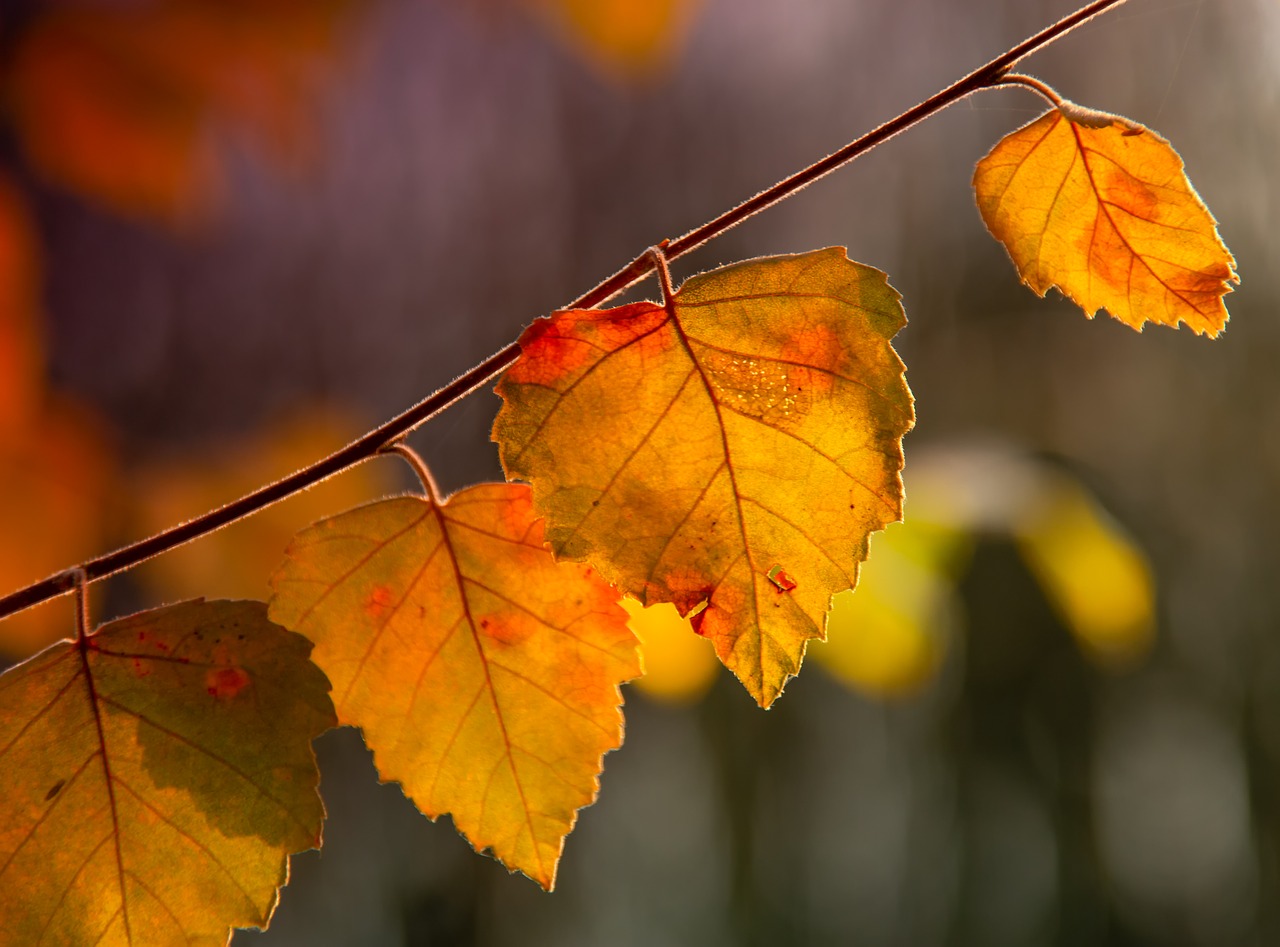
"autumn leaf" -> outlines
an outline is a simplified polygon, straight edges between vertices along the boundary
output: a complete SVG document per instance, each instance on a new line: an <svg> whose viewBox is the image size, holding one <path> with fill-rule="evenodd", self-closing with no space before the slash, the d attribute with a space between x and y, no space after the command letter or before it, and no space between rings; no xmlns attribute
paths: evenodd
<svg viewBox="0 0 1280 947"><path fill-rule="evenodd" d="M906 321L897 295L882 272L851 262L840 247L750 261L689 279L667 308L641 302L609 310L566 311L535 322L521 337L522 356L498 383L504 403L493 428L507 476L532 482L536 509L548 520L547 538L557 557L591 560L604 578L647 605L667 600L692 621L762 706L768 706L799 668L808 639L821 638L832 594L854 586L870 533L901 517L901 439L914 421L903 365L888 342Z"/></svg>
<svg viewBox="0 0 1280 947"><path fill-rule="evenodd" d="M1219 335L1229 317L1222 298L1237 281L1234 259L1217 233L1215 221L1186 178L1181 159L1165 139L1135 122L1066 102L1004 138L978 163L973 182L981 215L991 233L1005 246L1025 283L1041 296L1055 285L1091 318L1102 308L1139 331L1146 321L1174 327L1183 322L1198 334Z"/></svg>
<svg viewBox="0 0 1280 947"><path fill-rule="evenodd" d="M525 485L492 484L470 487L438 505L422 497L399 497L370 504L316 524L298 535L274 580L270 616L316 642L315 659L333 681L339 721L362 728L383 780L397 780L422 812L433 818L447 812L471 843L551 889L565 837L574 825L577 810L595 800L604 753L621 745L620 683L641 673L635 642L615 593L582 565L556 564L547 550Z"/></svg>
<svg viewBox="0 0 1280 947"><path fill-rule="evenodd" d="M80 642L62 642L0 676L0 768L6 784L0 798L0 942L7 944L185 945L227 943L231 926L265 926L288 874L287 855L319 844L323 812L311 739L335 723L324 677L308 660L308 642L269 623L262 603L192 601L113 621Z"/></svg>

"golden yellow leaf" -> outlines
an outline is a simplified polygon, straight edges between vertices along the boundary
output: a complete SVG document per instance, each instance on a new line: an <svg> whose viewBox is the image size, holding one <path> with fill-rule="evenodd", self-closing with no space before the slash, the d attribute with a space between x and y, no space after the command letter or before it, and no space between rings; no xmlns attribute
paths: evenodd
<svg viewBox="0 0 1280 947"><path fill-rule="evenodd" d="M1040 296L1055 285L1091 318L1102 308L1136 330L1149 321L1170 327L1183 322L1198 334L1219 335L1229 317L1222 297L1237 280L1234 260L1217 233L1215 222L1187 179L1180 157L1161 136L1131 121L1066 103L1002 139L978 164L973 182L981 215L991 233L1006 247L1024 282Z"/></svg>
<svg viewBox="0 0 1280 947"><path fill-rule="evenodd" d="M265 926L287 876L288 854L319 845L323 813L311 739L335 723L324 677L307 659L309 643L267 622L264 605L253 602L187 602L108 623L81 642L62 642L0 676L0 767L5 787L0 796L0 944L134 945L225 944L232 926Z"/></svg>
<svg viewBox="0 0 1280 947"><path fill-rule="evenodd" d="M602 311L567 311L536 321L521 337L522 355L497 385L504 402L493 429L507 475L532 482L536 509L548 520L547 539L558 557L590 560L607 580L646 604L669 601L685 614L762 706L768 706L800 666L807 640L822 637L832 594L854 586L870 533L901 517L901 440L915 419L902 363L888 342L906 321L898 297L882 272L851 262L842 248L750 261L691 278L674 297L670 310L648 302Z"/></svg>
<svg viewBox="0 0 1280 947"><path fill-rule="evenodd" d="M619 684L641 673L635 643L615 594L585 566L555 563L545 546L526 486L492 483L468 488L439 506L424 497L399 497L370 504L316 524L299 534L274 580L270 616L316 642L315 660L332 679L340 722L362 727L383 780L397 780L422 812L433 818L447 812L478 851L488 848L504 863L551 889L564 841L580 809L595 800L603 754L622 743Z"/></svg>

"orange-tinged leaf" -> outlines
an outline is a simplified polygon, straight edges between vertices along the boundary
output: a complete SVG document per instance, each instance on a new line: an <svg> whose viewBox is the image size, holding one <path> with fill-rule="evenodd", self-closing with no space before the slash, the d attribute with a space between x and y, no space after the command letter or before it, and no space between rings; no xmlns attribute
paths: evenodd
<svg viewBox="0 0 1280 947"><path fill-rule="evenodd" d="M0 942L7 944L185 945L227 943L230 927L266 925L288 871L288 854L319 845L323 812L311 739L335 723L326 679L308 660L309 642L268 622L262 603L192 601L148 612L106 624L82 642L62 642L0 676L0 767L5 787L0 796Z"/></svg>
<svg viewBox="0 0 1280 947"><path fill-rule="evenodd" d="M769 705L800 666L807 640L821 638L832 594L854 586L870 533L901 517L901 439L915 419L902 364L888 341L906 321L898 297L882 272L851 262L840 247L805 254L748 261L690 279L675 296L670 310L645 302L603 311L567 311L536 321L521 337L522 355L497 385L504 402L493 429L508 476L532 482L537 511L548 519L547 538L557 557L590 560L607 580L646 604L669 600L692 622L763 707Z"/></svg>
<svg viewBox="0 0 1280 947"><path fill-rule="evenodd" d="M370 504L318 523L299 534L274 580L270 616L316 642L315 660L332 679L340 722L362 727L383 780L397 780L422 812L433 818L447 812L471 843L551 889L563 844L580 808L594 801L604 753L621 745L620 683L641 673L636 645L615 593L583 565L556 564L545 547L527 487L515 484L488 484L467 488L439 506L422 497L399 497Z"/></svg>
<svg viewBox="0 0 1280 947"><path fill-rule="evenodd" d="M1215 222L1186 177L1181 159L1168 142L1149 129L1123 118L1065 103L1004 138L978 165L973 179L978 205L987 228L1007 249L1025 283L1042 296L1055 285L1091 318L1102 308L1139 331L1147 321L1174 327L1183 322L1198 334L1219 335L1229 317L1222 297L1237 280L1234 260L1217 233Z"/></svg>

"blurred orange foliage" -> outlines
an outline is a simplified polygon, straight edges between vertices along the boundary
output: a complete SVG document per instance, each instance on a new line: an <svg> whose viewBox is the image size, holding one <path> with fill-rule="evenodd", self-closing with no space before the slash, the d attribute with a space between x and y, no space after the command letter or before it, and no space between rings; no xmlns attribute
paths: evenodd
<svg viewBox="0 0 1280 947"><path fill-rule="evenodd" d="M68 5L43 13L20 39L8 77L7 95L16 128L32 162L52 180L127 213L180 220L207 211L219 188L213 130L220 125L246 125L287 158L301 153L308 125L305 107L326 76L350 0L155 0L124 5Z"/></svg>

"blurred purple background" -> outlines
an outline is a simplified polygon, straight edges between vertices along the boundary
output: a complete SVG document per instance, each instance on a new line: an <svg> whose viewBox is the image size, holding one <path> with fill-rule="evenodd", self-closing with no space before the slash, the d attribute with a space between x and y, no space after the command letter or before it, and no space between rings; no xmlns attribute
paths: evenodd
<svg viewBox="0 0 1280 947"><path fill-rule="evenodd" d="M912 320L898 341L918 403L919 425L906 441L908 498L913 451L990 440L1054 459L1083 479L1147 552L1158 580L1158 644L1143 665L1122 675L1098 670L1076 648L1006 541L982 542L961 585L965 622L937 677L916 697L888 703L857 696L812 666L765 715L726 674L700 704L671 708L628 693L626 746L607 758L600 803L581 813L552 896L473 853L444 821L428 824L393 786L378 787L367 754L352 730L321 738L326 847L298 858L270 933L236 935L235 945L470 944L1260 945L1280 942L1280 360L1280 185L1280 8L1268 0L1135 0L1023 64L1069 98L1143 122L1173 141L1235 255L1243 282L1221 340L1155 328L1140 335L1103 315L1091 323L1060 298L1035 299L982 227L968 186L974 163L999 137L1043 111L1026 90L987 92L958 105L674 265L677 278L743 257L837 245L890 274ZM374 424L428 394L662 238L676 236L907 108L1075 7L1045 0L706 0L668 66L641 80L608 75L509 5L451 0L381 0L367 4L320 121L316 160L292 176L264 165L243 139L228 138L229 200L212 226L182 236L125 219L33 181L46 256L51 377L110 419L128 462L195 451L323 402ZM501 475L487 432L498 400L482 391L414 436L446 490ZM146 605L126 583L110 593L113 607Z"/></svg>

